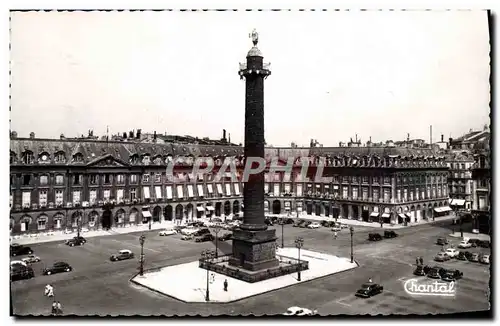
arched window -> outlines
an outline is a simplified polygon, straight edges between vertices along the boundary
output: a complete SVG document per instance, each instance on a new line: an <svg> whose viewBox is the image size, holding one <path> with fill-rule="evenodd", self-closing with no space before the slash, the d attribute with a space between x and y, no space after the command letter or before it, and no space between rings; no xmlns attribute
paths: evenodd
<svg viewBox="0 0 500 326"><path fill-rule="evenodd" d="M79 153L74 154L73 157L73 163L83 163L84 161L83 154L78 152Z"/></svg>
<svg viewBox="0 0 500 326"><path fill-rule="evenodd" d="M35 162L34 157L33 151L27 150L23 152L22 157L22 162L25 164L33 164Z"/></svg>
<svg viewBox="0 0 500 326"><path fill-rule="evenodd" d="M11 151L10 152L10 164L18 163L17 162L17 156L15 152Z"/></svg>
<svg viewBox="0 0 500 326"><path fill-rule="evenodd" d="M44 151L38 155L38 162L43 164L50 163L50 154L48 152Z"/></svg>
<svg viewBox="0 0 500 326"><path fill-rule="evenodd" d="M66 157L64 152L62 151L58 151L57 153L56 151L54 158L54 162L59 163L66 163Z"/></svg>

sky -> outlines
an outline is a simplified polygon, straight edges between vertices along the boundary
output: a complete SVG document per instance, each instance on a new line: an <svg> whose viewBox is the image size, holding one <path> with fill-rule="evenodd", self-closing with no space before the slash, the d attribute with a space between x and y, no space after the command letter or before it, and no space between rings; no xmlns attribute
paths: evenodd
<svg viewBox="0 0 500 326"><path fill-rule="evenodd" d="M174 12L17 12L11 13L11 129L26 138L32 130L37 137L58 138L61 133L72 138L93 129L95 135L105 135L108 125L111 134L137 129L141 131L215 138L222 138L222 129L226 129L234 143L244 142L245 84L238 76L239 62L243 62L252 45L249 34L255 27L259 34L259 48L271 66L272 75L265 81L265 139L270 146L289 146L291 142L308 147L311 137L325 146L335 146L357 136L363 141L404 140L407 136L429 140L429 125L433 127L433 141L460 136L471 129L481 129L490 122L489 53L489 37L486 11L437 11L245 12Z"/></svg>

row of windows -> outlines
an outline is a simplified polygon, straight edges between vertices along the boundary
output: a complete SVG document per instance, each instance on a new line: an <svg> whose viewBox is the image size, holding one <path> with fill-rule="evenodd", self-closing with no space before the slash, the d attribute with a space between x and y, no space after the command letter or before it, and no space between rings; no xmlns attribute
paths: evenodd
<svg viewBox="0 0 500 326"><path fill-rule="evenodd" d="M151 193L151 187L142 187L142 193L140 194L138 188L132 188L128 190L128 194L125 194L125 189L91 189L88 193L88 197L84 196L80 190L76 190L72 191L71 203L75 204L80 204L87 200L91 205L101 200L106 201L114 199L118 202L123 202L126 198L132 201L135 199L184 199L198 197L204 197L211 198L216 196L220 197L227 196L241 196L240 184L236 183L232 184L228 183L224 184L207 184L206 187L202 184L184 186L182 185L161 187L156 185ZM54 192L54 202L56 206L60 206L64 204L65 200L65 190L57 189ZM48 190L38 190L38 205L45 208L48 204ZM24 191L22 194L22 207L30 207L32 204L31 197L32 191ZM11 207L13 204L13 197L11 194Z"/></svg>
<svg viewBox="0 0 500 326"><path fill-rule="evenodd" d="M207 174L205 178L200 174L195 177L193 174L176 173L175 175L168 175L165 173L158 173L154 174L142 174L142 183L149 183L153 181L154 183L171 182L213 181L216 176L215 174ZM130 184L137 184L140 175L133 174L127 176L122 174L104 174L102 175L94 174L89 175L89 185L98 185L101 180L103 184L112 184L114 179L117 184L125 184L126 178L128 177ZM364 176L360 177L356 176L333 176L333 183L348 183L355 184L359 183L366 184L370 183L370 176ZM419 176L397 177L397 184L418 183L426 183L426 175ZM274 181L279 182L282 180L289 183L291 178L286 175L274 174L273 178L271 174L265 174L265 181ZM382 177L374 176L371 178L372 184L391 184L391 176ZM72 180L71 185L83 185L83 174L75 173L71 175ZM431 183L440 183L445 182L446 177L442 175L432 176L429 179ZM32 175L27 174L22 176L22 186L30 186L32 182ZM41 175L38 180L41 187L49 184L49 177L46 175ZM55 175L55 185L64 185L64 175ZM296 183L304 180L298 174L294 177ZM231 178L231 174L227 173L223 178ZM14 184L14 175L11 175L11 184ZM238 172L237 177L241 176Z"/></svg>
<svg viewBox="0 0 500 326"><path fill-rule="evenodd" d="M122 202L128 199L132 201L135 199L184 199L198 197L205 197L210 198L216 196L240 196L242 187L239 183L226 183L224 184L219 183L215 184L200 184L194 185L159 186L154 186L153 193L151 186L141 187L142 191L140 195L137 188L128 189L127 195L124 189L91 189L88 193L88 197L82 195L81 190L73 190L71 200L73 204L79 204L87 200L91 205L101 200L106 201L115 198L117 202ZM357 200L369 200L378 201L381 197L385 202L389 202L392 198L392 188L384 188L386 189L352 186L333 186L325 185L324 191L338 198ZM425 188L401 189L396 190L398 201L418 200L432 198L440 198L446 195L446 187L437 186L433 185ZM286 183L281 188L280 184L273 184L273 195L277 196L283 193L292 193L292 184ZM59 206L63 205L65 201L64 190L60 189L54 190L55 205ZM39 206L44 207L48 205L48 190L38 190ZM30 207L32 203L31 198L32 191L24 191L22 194L22 207ZM306 193L303 192L302 184L296 184L294 188L296 196L312 195L312 187L308 187ZM269 194L269 184L265 183L265 192ZM13 198L11 194L11 207Z"/></svg>

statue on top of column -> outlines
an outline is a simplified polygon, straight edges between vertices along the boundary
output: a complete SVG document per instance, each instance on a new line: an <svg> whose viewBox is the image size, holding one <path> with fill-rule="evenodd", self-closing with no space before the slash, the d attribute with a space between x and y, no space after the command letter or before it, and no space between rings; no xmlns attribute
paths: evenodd
<svg viewBox="0 0 500 326"><path fill-rule="evenodd" d="M253 29L252 33L248 36L251 38L254 45L255 46L257 45L258 41L258 34L256 30L257 29Z"/></svg>

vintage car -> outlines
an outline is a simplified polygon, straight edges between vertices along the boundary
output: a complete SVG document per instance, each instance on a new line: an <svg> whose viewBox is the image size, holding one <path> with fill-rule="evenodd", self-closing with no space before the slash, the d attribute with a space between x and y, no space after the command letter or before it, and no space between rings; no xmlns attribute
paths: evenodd
<svg viewBox="0 0 500 326"><path fill-rule="evenodd" d="M285 316L311 316L317 314L317 311L299 307L295 306L293 307L289 307L285 313L282 314Z"/></svg>
<svg viewBox="0 0 500 326"><path fill-rule="evenodd" d="M22 261L26 263L26 264L30 264L40 262L41 260L38 256L32 255L28 255L27 257L23 258L22 257Z"/></svg>
<svg viewBox="0 0 500 326"><path fill-rule="evenodd" d="M43 269L42 274L44 275L48 275L65 272L69 272L72 271L72 268L68 263L64 262L57 262L53 264L53 266L46 268Z"/></svg>
<svg viewBox="0 0 500 326"><path fill-rule="evenodd" d="M379 241L383 239L383 238L380 234L376 233L370 233L368 236L368 240L371 241Z"/></svg>
<svg viewBox="0 0 500 326"><path fill-rule="evenodd" d="M111 261L118 261L130 259L134 258L134 253L129 250L125 249L124 250L120 250L117 254L113 254L110 258Z"/></svg>
<svg viewBox="0 0 500 326"><path fill-rule="evenodd" d="M173 229L165 229L167 230L163 230L159 231L159 236L166 236L173 235L177 234L177 231Z"/></svg>
<svg viewBox="0 0 500 326"><path fill-rule="evenodd" d="M383 286L382 286L378 284L369 282L362 285L360 289L358 290L357 291L355 295L359 297L368 298L383 292Z"/></svg>

